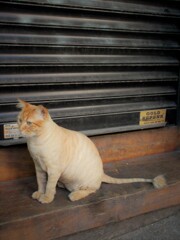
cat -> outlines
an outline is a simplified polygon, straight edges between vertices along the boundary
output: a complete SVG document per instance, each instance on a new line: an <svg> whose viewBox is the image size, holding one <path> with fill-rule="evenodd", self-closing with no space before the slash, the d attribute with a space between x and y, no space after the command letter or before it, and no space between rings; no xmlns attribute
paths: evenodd
<svg viewBox="0 0 180 240"><path fill-rule="evenodd" d="M68 189L70 191L69 198L72 202L83 198L92 193L95 193L100 187L102 182L118 184L137 182L152 182L155 188L160 188L166 185L165 179L162 175L158 176L153 179L136 178L124 179L113 178L105 174L103 170L103 164L101 158L97 149L93 142L86 136L84 134L58 126L52 119L47 109L43 105L36 106L19 99L18 102L17 107L21 109L17 120L20 132L27 140L28 149L35 165L38 188L39 189L32 194L32 198L37 200L41 203L48 203L53 202L56 191L56 187L57 183L61 187Z"/></svg>

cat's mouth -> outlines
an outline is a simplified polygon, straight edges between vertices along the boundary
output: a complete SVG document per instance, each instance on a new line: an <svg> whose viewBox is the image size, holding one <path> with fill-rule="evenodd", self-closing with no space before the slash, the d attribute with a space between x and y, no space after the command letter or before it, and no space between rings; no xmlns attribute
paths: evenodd
<svg viewBox="0 0 180 240"><path fill-rule="evenodd" d="M28 138L36 136L36 134L32 132L31 133L23 132L25 131L20 131L20 132L22 136L23 137Z"/></svg>

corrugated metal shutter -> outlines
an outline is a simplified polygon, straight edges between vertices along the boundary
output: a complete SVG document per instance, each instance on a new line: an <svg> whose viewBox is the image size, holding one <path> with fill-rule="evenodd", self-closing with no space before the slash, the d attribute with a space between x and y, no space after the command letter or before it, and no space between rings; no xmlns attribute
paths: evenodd
<svg viewBox="0 0 180 240"><path fill-rule="evenodd" d="M142 126L139 124L140 112L144 110L167 109L166 116L166 124L176 124L177 106L177 94L179 74L179 66L178 53L180 45L179 38L180 30L179 26L180 10L178 1L133 1L118 1L94 0L90 1L78 0L12 0L10 1L0 1L0 117L0 145L6 145L21 142L4 132L9 123L15 123L17 114L16 104L18 97L36 104L42 104L49 108L51 115L58 124L71 129L82 131L89 135L102 134L163 126L165 123L150 124Z"/></svg>

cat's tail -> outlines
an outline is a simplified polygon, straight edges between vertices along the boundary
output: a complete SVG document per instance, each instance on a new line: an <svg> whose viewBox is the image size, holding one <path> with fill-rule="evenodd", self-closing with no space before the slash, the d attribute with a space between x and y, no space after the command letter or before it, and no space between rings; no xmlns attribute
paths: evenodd
<svg viewBox="0 0 180 240"><path fill-rule="evenodd" d="M132 183L135 182L147 182L152 183L154 187L158 189L162 188L166 186L166 181L163 175L159 175L153 179L137 178L121 178L123 179L119 178L114 178L109 176L104 173L102 178L102 182L116 184Z"/></svg>

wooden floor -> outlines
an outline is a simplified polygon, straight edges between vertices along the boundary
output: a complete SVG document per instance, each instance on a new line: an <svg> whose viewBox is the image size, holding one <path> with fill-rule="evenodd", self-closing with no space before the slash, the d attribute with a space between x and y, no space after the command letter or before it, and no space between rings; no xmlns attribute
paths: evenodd
<svg viewBox="0 0 180 240"><path fill-rule="evenodd" d="M68 191L57 188L57 193L54 202L47 205L43 205L36 201L31 199L32 192L36 190L36 182L35 177L23 178L25 179L5 182L0 182L0 239L12 240L21 239L32 240L47 239L53 239L96 227L102 226L106 224L121 221L136 216L156 210L180 204L180 151L142 157L134 159L117 161L104 164L105 171L112 176L124 178L137 177L153 178L159 174L164 174L167 180L168 185L164 189L158 190L154 189L152 185L147 183L139 183L119 185L103 184L101 188L97 193L93 194L85 199L77 202L70 202L68 199Z"/></svg>

